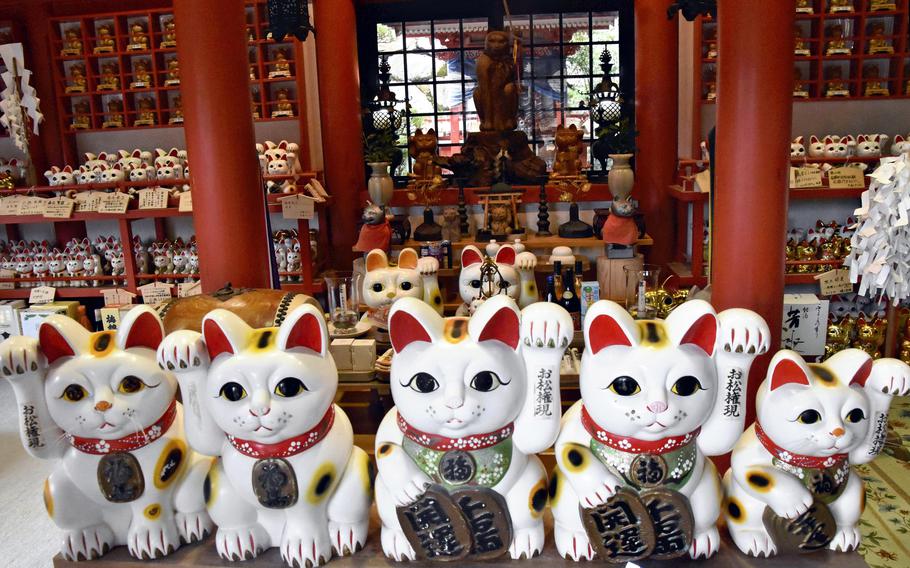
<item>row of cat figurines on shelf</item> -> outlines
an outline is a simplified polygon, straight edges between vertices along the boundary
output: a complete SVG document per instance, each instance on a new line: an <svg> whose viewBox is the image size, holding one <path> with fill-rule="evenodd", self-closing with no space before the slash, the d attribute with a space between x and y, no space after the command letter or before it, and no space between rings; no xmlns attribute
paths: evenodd
<svg viewBox="0 0 910 568"><path fill-rule="evenodd" d="M63 533L61 553L67 559L93 558L122 545L136 558L157 559L214 531L214 546L224 559L248 559L276 546L289 566L315 566L364 546L373 499L381 520L381 547L390 559L530 558L545 549L543 510L552 509L556 551L565 558L624 561L644 558L711 557L721 544L717 524L722 513L736 546L749 555L855 549L861 537L857 526L864 501L863 481L850 467L872 460L883 448L890 401L910 388L910 367L894 359L871 360L862 350L844 350L821 364L807 363L792 350L775 353L755 401L758 422L744 430L748 376L754 358L770 350L771 333L760 315L738 308L717 313L703 300L685 302L664 320L635 321L620 305L604 300L592 305L586 319L580 369L581 400L562 414L559 365L572 337L572 319L560 305L537 302L520 310L511 298L499 294L479 305L470 318L444 318L418 298L402 298L389 311L389 332L393 349L390 384L394 405L375 433L376 478L370 456L354 444L352 424L335 401L338 377L323 312L310 305L298 306L267 328L253 329L233 313L219 308L205 315L200 330L165 333L157 312L144 305L127 312L119 331L91 333L66 316L49 316L35 339L15 336L0 344L0 370L15 392L22 444L34 457L58 461L43 490L48 513ZM732 451L732 467L721 480L709 457ZM556 468L548 475L537 455L555 445Z"/></svg>
<svg viewBox="0 0 910 568"><path fill-rule="evenodd" d="M791 140L790 151L791 158L845 158L853 156L867 158L881 157L890 138L887 134L861 134L855 138L851 135L844 136L832 135L827 135L821 139L814 135L810 137L808 147L805 143L803 135ZM906 138L897 134L890 146L891 154L898 157L903 153L910 151L910 134Z"/></svg>

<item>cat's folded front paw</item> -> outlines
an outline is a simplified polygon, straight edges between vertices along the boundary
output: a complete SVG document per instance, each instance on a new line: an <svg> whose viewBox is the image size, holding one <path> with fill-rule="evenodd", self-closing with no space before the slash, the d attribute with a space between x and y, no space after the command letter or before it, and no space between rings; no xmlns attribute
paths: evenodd
<svg viewBox="0 0 910 568"><path fill-rule="evenodd" d="M859 545L861 541L861 535L857 526L850 526L846 527L839 527L837 531L828 546L828 549L839 552L848 552L856 549Z"/></svg>
<svg viewBox="0 0 910 568"><path fill-rule="evenodd" d="M780 517L790 520L794 520L806 512L812 505L814 500L812 494L803 487L802 491L786 492L786 496L781 495L771 501L769 505L774 513ZM779 493L785 493L782 489Z"/></svg>
<svg viewBox="0 0 910 568"><path fill-rule="evenodd" d="M398 562L415 560L416 554L414 550L402 530L389 528L383 526L381 532L381 543L385 556Z"/></svg>
<svg viewBox="0 0 910 568"><path fill-rule="evenodd" d="M366 540L368 529L368 520L357 523L341 523L333 521L329 521L329 535L334 552L338 556L353 554L362 548Z"/></svg>
<svg viewBox="0 0 910 568"><path fill-rule="evenodd" d="M521 335L525 352L544 353L554 355L557 363L561 360L562 354L573 338L574 331L573 322L570 314L562 307L552 303L538 302L523 308L521 316Z"/></svg>
<svg viewBox="0 0 910 568"><path fill-rule="evenodd" d="M161 368L178 373L208 367L209 359L202 335L197 332L186 330L180 330L172 333L165 337L158 349L157 356L158 363Z"/></svg>
<svg viewBox="0 0 910 568"><path fill-rule="evenodd" d="M529 271L534 270L537 265L537 257L532 253L527 251L523 251L516 256L515 266L518 270Z"/></svg>
<svg viewBox="0 0 910 568"><path fill-rule="evenodd" d="M166 520L162 518L157 522L138 522L134 521L129 530L127 537L128 550L133 557L143 560L152 560L168 555L179 547L179 538L177 529L173 520Z"/></svg>
<svg viewBox="0 0 910 568"><path fill-rule="evenodd" d="M191 513L184 513L178 512L174 515L181 541L185 543L194 543L203 540L208 534L212 532L214 525L210 517L205 510Z"/></svg>
<svg viewBox="0 0 910 568"><path fill-rule="evenodd" d="M267 547L268 537L263 528L257 524L249 526L232 529L218 528L216 535L216 549L220 557L229 561L253 559L263 550Z"/></svg>
<svg viewBox="0 0 910 568"><path fill-rule="evenodd" d="M321 531L310 528L296 527L290 525L285 527L280 546L281 556L290 567L311 568L325 564L332 558L332 546L329 542L323 526Z"/></svg>
<svg viewBox="0 0 910 568"><path fill-rule="evenodd" d="M689 556L693 559L703 558L708 559L718 552L720 544L720 539L718 530L715 526L702 533L694 535L692 543L689 550Z"/></svg>
<svg viewBox="0 0 910 568"><path fill-rule="evenodd" d="M875 360L871 373L864 386L867 392L881 393L890 396L906 396L910 390L910 366L899 360L891 358Z"/></svg>
<svg viewBox="0 0 910 568"><path fill-rule="evenodd" d="M770 343L770 331L766 322L760 315L749 310L736 308L723 311L718 316L719 328L718 348L728 353L734 353L748 355L761 355L768 351Z"/></svg>
<svg viewBox="0 0 910 568"><path fill-rule="evenodd" d="M421 276L433 276L439 271L439 263L437 259L433 257L420 257L417 262L417 270Z"/></svg>
<svg viewBox="0 0 910 568"><path fill-rule="evenodd" d="M418 471L409 477L405 475L402 475L399 482L396 487L388 487L397 506L407 506L412 504L418 500L423 494L432 481L424 472ZM384 477L388 485L389 483L389 478ZM397 477L393 475L392 478Z"/></svg>
<svg viewBox="0 0 910 568"><path fill-rule="evenodd" d="M69 561L91 560L99 557L106 553L112 546L114 540L114 536L110 528L105 524L100 524L81 529L65 531L61 548L61 554Z"/></svg>
<svg viewBox="0 0 910 568"><path fill-rule="evenodd" d="M17 336L8 339L0 344L0 371L4 377L12 381L19 379L31 377L43 377L46 365L44 358L41 354L37 340L31 337Z"/></svg>

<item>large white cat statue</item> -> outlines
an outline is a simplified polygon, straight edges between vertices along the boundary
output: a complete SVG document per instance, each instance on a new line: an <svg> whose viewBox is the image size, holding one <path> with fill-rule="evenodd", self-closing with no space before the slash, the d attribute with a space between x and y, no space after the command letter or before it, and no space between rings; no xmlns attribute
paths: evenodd
<svg viewBox="0 0 910 568"><path fill-rule="evenodd" d="M183 408L176 400L177 383L172 373L158 369L154 354L165 333L159 317L148 306L137 306L126 314L119 330L91 333L72 319L61 315L50 315L39 329L39 338L13 337L0 344L1 373L12 384L18 409L21 441L28 452L38 458L59 460L56 468L44 484L44 498L48 514L64 534L61 553L68 560L94 559L115 546L126 545L132 557L155 560L177 549L181 543L200 540L213 529L203 499L203 484L210 460L188 452L183 435Z"/></svg>
<svg viewBox="0 0 910 568"><path fill-rule="evenodd" d="M854 550L860 542L858 523L865 502L863 481L850 467L869 462L881 452L886 436L888 412L893 396L905 396L910 388L910 367L897 359L872 360L862 349L846 349L817 364L807 363L795 351L779 351L772 360L766 379L759 388L756 404L757 421L745 432L733 451L731 468L725 476L727 526L738 548L748 555L766 557L785 552L807 552L827 548L840 551Z"/></svg>
<svg viewBox="0 0 910 568"><path fill-rule="evenodd" d="M252 329L238 316L224 309L215 309L203 318L202 333L187 330L170 333L158 349L159 365L176 373L187 408L186 431L189 444L201 453L217 457L206 480L207 509L218 526L216 544L219 555L228 560L248 559L271 547L280 547L282 557L290 566L318 566L331 559L333 552L340 556L358 550L365 542L372 491L369 458L363 450L353 446L353 430L347 415L333 403L338 379L335 363L328 352L329 333L322 312L306 304L293 310L278 327Z"/></svg>
<svg viewBox="0 0 910 568"><path fill-rule="evenodd" d="M566 411L555 449L557 464L550 486L550 503L555 521L554 534L559 555L576 560L598 558L614 562L644 558L709 557L718 551L719 535L716 525L722 501L717 473L708 456L724 454L732 448L743 429L746 405L745 384L753 358L767 351L770 334L764 319L749 310L733 309L717 314L708 303L698 299L681 304L664 320L635 320L618 304L605 300L595 303L587 312L584 328L586 346L580 369L581 400Z"/></svg>
<svg viewBox="0 0 910 568"><path fill-rule="evenodd" d="M559 364L573 334L571 315L556 304L535 303L520 311L512 299L499 294L481 304L471 318L453 317L444 319L426 304L410 297L397 301L391 310L389 331L395 353L391 370L391 390L396 406L384 417L376 436L377 469L376 492L377 508L382 521L381 540L385 555L395 560L472 558L487 558L508 552L512 558L531 557L542 551L544 540L542 513L546 505L547 474L535 454L551 446L558 433L560 412ZM449 491L463 514L479 509L480 515L469 519L473 534L450 540L453 523L462 514L449 508L447 520L437 506L444 496ZM427 545L414 547L402 519L413 518L420 535L410 526L411 536ZM407 509L423 504L428 508L423 512ZM491 506L503 515L491 513Z"/></svg>

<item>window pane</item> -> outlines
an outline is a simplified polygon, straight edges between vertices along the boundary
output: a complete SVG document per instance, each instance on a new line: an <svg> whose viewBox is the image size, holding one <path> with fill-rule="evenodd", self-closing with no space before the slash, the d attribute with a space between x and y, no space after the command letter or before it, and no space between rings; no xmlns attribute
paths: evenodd
<svg viewBox="0 0 910 568"><path fill-rule="evenodd" d="M420 22L407 22L405 25L405 49L408 51L427 50L431 50L431 39L430 35L431 23L428 21Z"/></svg>
<svg viewBox="0 0 910 568"><path fill-rule="evenodd" d="M433 88L432 84L421 83L423 84L410 84L407 88L407 98L410 114L431 114L436 110L433 101Z"/></svg>
<svg viewBox="0 0 910 568"><path fill-rule="evenodd" d="M559 43L560 39L559 22L559 14L535 14L533 17L533 41L535 45Z"/></svg>
<svg viewBox="0 0 910 568"><path fill-rule="evenodd" d="M589 13L567 13L563 14L562 27L562 37L564 43L571 43L590 42Z"/></svg>
<svg viewBox="0 0 910 568"><path fill-rule="evenodd" d="M590 82L590 78L584 78L578 79L574 78L572 79L566 79L565 83L566 87L566 94L565 107L574 109L586 104L592 88Z"/></svg>
<svg viewBox="0 0 910 568"><path fill-rule="evenodd" d="M592 37L593 41L619 41L619 17L618 12L602 12L592 14L593 24L593 30Z"/></svg>
<svg viewBox="0 0 910 568"><path fill-rule="evenodd" d="M434 45L436 49L445 49L460 48L462 44L461 40L460 21L456 20L438 20L434 22Z"/></svg>
<svg viewBox="0 0 910 568"><path fill-rule="evenodd" d="M401 28L401 23L379 23L377 26L377 34L378 50L382 52L402 51L403 47Z"/></svg>
<svg viewBox="0 0 910 568"><path fill-rule="evenodd" d="M462 23L464 35L463 38L463 44L466 49L472 49L481 50L483 49L487 26L487 18L474 18L472 19L464 19ZM469 57L472 61L477 57L477 53Z"/></svg>
<svg viewBox="0 0 910 568"><path fill-rule="evenodd" d="M565 76L587 76L591 75L591 62L590 64L591 49L589 45L585 44L572 44L563 46L564 67L563 72Z"/></svg>
<svg viewBox="0 0 910 568"><path fill-rule="evenodd" d="M408 53L407 58L407 78L409 82L420 81L427 81L431 79L434 71L434 58L428 53Z"/></svg>

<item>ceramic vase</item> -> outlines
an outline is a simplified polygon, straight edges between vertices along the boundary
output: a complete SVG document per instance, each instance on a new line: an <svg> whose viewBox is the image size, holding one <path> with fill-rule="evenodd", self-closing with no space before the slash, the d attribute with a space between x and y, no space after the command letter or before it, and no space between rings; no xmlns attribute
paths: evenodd
<svg viewBox="0 0 910 568"><path fill-rule="evenodd" d="M393 180L389 173L389 162L372 162L368 164L372 169L370 177L368 181L368 193L372 202L378 205L383 206L388 205L391 201L393 195L394 187Z"/></svg>
<svg viewBox="0 0 910 568"><path fill-rule="evenodd" d="M608 174L608 182L610 191L614 198L622 200L627 199L633 190L634 184L634 172L631 167L630 161L634 154L609 154L612 161L612 167Z"/></svg>

